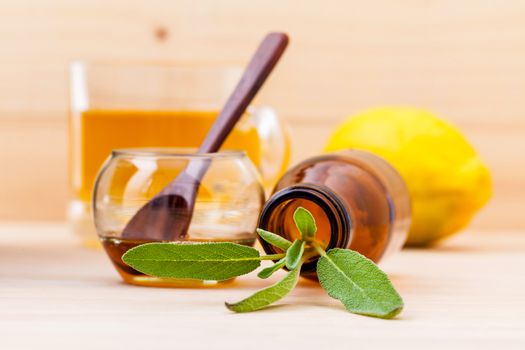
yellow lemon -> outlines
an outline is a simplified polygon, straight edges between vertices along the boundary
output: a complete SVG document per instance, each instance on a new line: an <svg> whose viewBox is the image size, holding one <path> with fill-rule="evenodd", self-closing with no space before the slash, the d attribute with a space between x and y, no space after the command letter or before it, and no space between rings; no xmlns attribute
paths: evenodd
<svg viewBox="0 0 525 350"><path fill-rule="evenodd" d="M489 199L492 193L491 177L487 168L478 157L475 150L455 127L427 111L413 108L383 107L367 110L349 118L339 126L326 145L326 151L332 151L351 148L368 150L382 157L394 166L404 179L408 188L412 203L412 223L406 245L427 245L437 240L452 234L465 227L477 212Z"/></svg>

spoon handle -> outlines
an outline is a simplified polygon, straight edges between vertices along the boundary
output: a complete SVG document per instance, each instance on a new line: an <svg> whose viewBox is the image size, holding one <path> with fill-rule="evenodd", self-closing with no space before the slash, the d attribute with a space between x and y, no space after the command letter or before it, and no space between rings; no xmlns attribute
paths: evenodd
<svg viewBox="0 0 525 350"><path fill-rule="evenodd" d="M273 69L283 53L288 43L288 36L284 33L270 33L264 38L248 65L241 79L227 101L216 120L210 129L199 149L197 153L206 153L217 152L221 146L256 94Z"/></svg>

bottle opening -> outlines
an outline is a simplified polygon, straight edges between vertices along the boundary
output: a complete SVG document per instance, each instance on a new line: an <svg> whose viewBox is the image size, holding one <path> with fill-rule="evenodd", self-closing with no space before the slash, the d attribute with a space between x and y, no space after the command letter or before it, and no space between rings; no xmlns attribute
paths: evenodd
<svg viewBox="0 0 525 350"><path fill-rule="evenodd" d="M262 211L259 221L259 227L279 235L291 241L301 237L293 219L293 214L298 207L305 207L313 216L317 224L316 241L326 250L337 247L344 248L348 246L351 236L351 225L350 218L339 201L338 197L328 189L317 185L304 184L289 187L274 194L266 204ZM260 240L265 251L270 254L281 252L277 248L270 245L262 240ZM315 271L315 259L303 265L303 272Z"/></svg>
<svg viewBox="0 0 525 350"><path fill-rule="evenodd" d="M293 218L293 214L297 208L302 207L306 209L312 214L315 219L317 227L316 240L325 250L327 248L331 237L332 226L328 217L323 208L313 201L308 199L300 198L295 198L293 199L289 199L279 204L271 216L267 230L275 233L293 242L295 240L300 238L300 233L295 224Z"/></svg>

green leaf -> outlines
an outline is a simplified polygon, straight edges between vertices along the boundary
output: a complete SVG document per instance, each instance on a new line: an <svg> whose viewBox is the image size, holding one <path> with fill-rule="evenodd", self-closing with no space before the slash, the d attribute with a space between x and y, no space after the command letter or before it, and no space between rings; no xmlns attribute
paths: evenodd
<svg viewBox="0 0 525 350"><path fill-rule="evenodd" d="M286 252L286 267L291 270L297 267L301 260L302 256L304 252L305 242L301 240L295 240L288 250Z"/></svg>
<svg viewBox="0 0 525 350"><path fill-rule="evenodd" d="M271 266L263 269L258 273L258 277L262 279L264 279L269 278L272 274L285 266L286 262L286 257L284 257L277 262L275 263Z"/></svg>
<svg viewBox="0 0 525 350"><path fill-rule="evenodd" d="M268 231L259 228L258 227L257 232L262 239L268 243L277 247L285 251L292 245L292 242L280 236Z"/></svg>
<svg viewBox="0 0 525 350"><path fill-rule="evenodd" d="M251 272L260 266L260 254L255 248L227 242L218 242L216 243L150 243L141 245L129 250L122 256L122 260L131 267L145 274L158 277L180 278L206 280L225 280Z"/></svg>
<svg viewBox="0 0 525 350"><path fill-rule="evenodd" d="M303 240L307 241L312 240L315 236L317 229L314 217L312 215L309 211L302 207L298 207L293 214L293 218L295 223L301 234Z"/></svg>
<svg viewBox="0 0 525 350"><path fill-rule="evenodd" d="M265 307L281 299L286 295L294 288L298 281L301 267L301 264L288 273L282 280L276 283L271 286L256 292L251 296L239 302L233 304L225 303L226 307L232 311L240 313L245 312L255 311Z"/></svg>
<svg viewBox="0 0 525 350"><path fill-rule="evenodd" d="M354 251L343 249L332 249L318 260L317 267L317 272L320 284L330 296L341 301L348 311L359 314L383 318L391 318L397 315L403 308L403 301L392 285L386 274L382 271L369 259Z"/></svg>

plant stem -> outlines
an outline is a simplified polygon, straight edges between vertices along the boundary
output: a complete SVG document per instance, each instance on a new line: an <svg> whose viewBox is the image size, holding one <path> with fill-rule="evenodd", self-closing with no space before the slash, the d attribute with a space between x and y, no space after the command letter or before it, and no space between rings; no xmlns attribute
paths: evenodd
<svg viewBox="0 0 525 350"><path fill-rule="evenodd" d="M281 254L275 254L260 256L259 260L278 260L285 257L287 255L283 253Z"/></svg>
<svg viewBox="0 0 525 350"><path fill-rule="evenodd" d="M319 253L310 247L313 247L310 245L308 250L306 250L303 256L303 260L306 261L307 261L312 258L320 256L319 255Z"/></svg>
<svg viewBox="0 0 525 350"><path fill-rule="evenodd" d="M327 255L326 254L325 250L316 242L315 241L311 242L311 246L319 253L319 255L323 256Z"/></svg>

